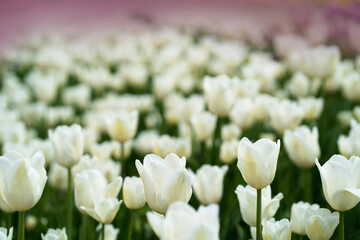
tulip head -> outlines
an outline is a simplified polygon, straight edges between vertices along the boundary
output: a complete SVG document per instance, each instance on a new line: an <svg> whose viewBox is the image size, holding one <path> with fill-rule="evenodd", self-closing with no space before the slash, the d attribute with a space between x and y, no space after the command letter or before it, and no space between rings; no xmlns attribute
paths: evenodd
<svg viewBox="0 0 360 240"><path fill-rule="evenodd" d="M279 221L275 221L274 219L269 219L271 220L263 220L262 222L263 228L262 232L262 236L264 240L291 240L292 230L292 223L287 219L283 219Z"/></svg>
<svg viewBox="0 0 360 240"><path fill-rule="evenodd" d="M328 209L320 208L316 210L310 207L305 211L305 230L308 237L312 240L329 240L333 234L336 228L339 223L339 213L335 212L331 213Z"/></svg>
<svg viewBox="0 0 360 240"><path fill-rule="evenodd" d="M145 205L146 201L145 197L144 186L142 181L141 178L133 176L134 177L126 177L124 181L123 190L123 198L125 206L130 209L137 209L141 208Z"/></svg>
<svg viewBox="0 0 360 240"><path fill-rule="evenodd" d="M299 235L306 235L305 226L305 214L306 210L310 207L314 209L315 210L319 209L319 205L315 204L313 204L311 205L310 203L299 201L301 202L295 203L293 204L291 208L291 220L293 228L293 232Z"/></svg>
<svg viewBox="0 0 360 240"><path fill-rule="evenodd" d="M5 228L1 227L0 230L0 239L5 240L12 240L13 232L13 227L10 228L9 231Z"/></svg>
<svg viewBox="0 0 360 240"><path fill-rule="evenodd" d="M65 228L62 229L48 229L47 233L45 235L41 234L41 236L42 240L68 240Z"/></svg>
<svg viewBox="0 0 360 240"><path fill-rule="evenodd" d="M138 111L134 111L130 112L122 111L122 112L116 115L109 115L106 119L106 124L108 133L111 137L113 139L121 143L123 143L131 139L133 139L136 133L138 125L138 115L139 115Z"/></svg>

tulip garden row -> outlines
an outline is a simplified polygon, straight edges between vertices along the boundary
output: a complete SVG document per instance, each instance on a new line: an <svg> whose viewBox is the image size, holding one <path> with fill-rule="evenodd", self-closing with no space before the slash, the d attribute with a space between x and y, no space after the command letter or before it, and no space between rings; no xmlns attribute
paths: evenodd
<svg viewBox="0 0 360 240"><path fill-rule="evenodd" d="M0 142L1 146L0 169L0 239L87 240L144 239L179 240L254 239L274 240L303 239L320 240L335 239L358 239L360 235L360 155L360 108L355 105L360 99L360 58L342 59L339 47L315 44L305 37L289 33L275 36L268 48L258 50L253 43L209 33L183 30L177 27L149 29L138 30L100 36L76 36L41 34L8 50L0 59Z"/></svg>

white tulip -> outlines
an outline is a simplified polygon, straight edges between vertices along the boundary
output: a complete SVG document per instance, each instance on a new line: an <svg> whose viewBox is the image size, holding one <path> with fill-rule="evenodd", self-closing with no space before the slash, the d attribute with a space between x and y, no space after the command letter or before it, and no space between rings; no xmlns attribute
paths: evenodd
<svg viewBox="0 0 360 240"><path fill-rule="evenodd" d="M154 144L153 147L153 153L162 157L165 158L168 154L173 153L177 154L179 156L183 156L187 158L189 158L191 154L191 147L192 147L190 138L180 138L172 137L168 135L161 135Z"/></svg>
<svg viewBox="0 0 360 240"><path fill-rule="evenodd" d="M291 240L292 230L292 222L291 222L287 219L283 219L279 221L275 221L274 219L269 219L271 220L263 220L262 222L263 228L262 232L262 236L264 240Z"/></svg>
<svg viewBox="0 0 360 240"><path fill-rule="evenodd" d="M246 129L252 126L256 119L256 110L254 106L256 104L249 98L245 98L241 99L237 99L230 113L230 117L232 121L233 122L241 129Z"/></svg>
<svg viewBox="0 0 360 240"><path fill-rule="evenodd" d="M197 211L185 203L181 202L177 202L170 205L165 217L153 212L147 212L147 218L154 231L161 240L179 240L183 239L194 240L219 240L219 232L220 228L219 217L219 209L218 205L200 206Z"/></svg>
<svg viewBox="0 0 360 240"><path fill-rule="evenodd" d="M324 195L327 201L332 208L338 211L343 212L348 210L356 206L360 200L360 176L359 172L360 164L360 157L352 156L348 161L344 156L340 155L333 155L322 167L316 158L316 164L320 172L320 173Z"/></svg>
<svg viewBox="0 0 360 240"><path fill-rule="evenodd" d="M300 107L304 110L304 119L309 121L318 119L320 116L322 112L324 104L324 100L321 98L307 97L309 98L303 98L299 100L299 103Z"/></svg>
<svg viewBox="0 0 360 240"><path fill-rule="evenodd" d="M208 205L212 203L218 203L222 197L223 191L223 180L228 168L226 165L221 167L204 164L201 168L197 170L196 175L190 170L192 177L193 186L194 192L198 200L204 205Z"/></svg>
<svg viewBox="0 0 360 240"><path fill-rule="evenodd" d="M319 209L319 205L317 204L313 204L311 205L310 203L299 201L301 202L295 203L293 204L291 208L291 220L293 228L293 232L299 235L306 235L305 224L305 213L308 208L311 208L315 210Z"/></svg>
<svg viewBox="0 0 360 240"><path fill-rule="evenodd" d="M358 156L360 156L360 148L358 147L360 143L360 123L359 123L353 119L351 119L350 124L350 131L348 136L340 135L337 142L340 153L348 158L353 155Z"/></svg>
<svg viewBox="0 0 360 240"><path fill-rule="evenodd" d="M138 118L139 114L138 111L134 111L130 112L123 111L119 113L107 116L106 120L105 118L108 133L111 137L113 139L121 143L123 143L127 141L128 140L133 139L136 133L138 125Z"/></svg>
<svg viewBox="0 0 360 240"><path fill-rule="evenodd" d="M6 228L0 227L0 239L3 240L12 240L13 232L13 228L12 226L9 230L9 232Z"/></svg>
<svg viewBox="0 0 360 240"><path fill-rule="evenodd" d="M221 139L224 140L228 140L237 139L241 136L242 132L242 131L237 125L233 123L228 123L230 124L223 125L221 129Z"/></svg>
<svg viewBox="0 0 360 240"><path fill-rule="evenodd" d="M308 126L304 125L298 127L294 130L286 130L283 137L284 144L287 152L290 158L294 164L301 168L309 169L315 165L315 159L320 157L320 149L318 137L318 131L317 127L313 127L312 131Z"/></svg>
<svg viewBox="0 0 360 240"><path fill-rule="evenodd" d="M132 177L126 177L124 181L123 190L123 198L125 206L130 209L137 209L141 208L145 205L146 201L145 197L144 186L142 181L141 178L139 178L134 176Z"/></svg>
<svg viewBox="0 0 360 240"><path fill-rule="evenodd" d="M305 211L305 229L306 233L310 240L329 240L332 236L335 230L339 223L339 213L335 212L331 213L328 209L321 208L316 210L310 207Z"/></svg>
<svg viewBox="0 0 360 240"><path fill-rule="evenodd" d="M111 224L106 224L105 227L105 240L116 240L118 235L120 231L120 229L116 228ZM96 230L100 230L102 226L103 225L99 224ZM101 235L99 234L100 235L98 239L101 240Z"/></svg>
<svg viewBox="0 0 360 240"><path fill-rule="evenodd" d="M191 124L196 136L197 140L200 141L204 141L211 138L214 133L216 125L217 117L209 112L204 112L199 114L191 116Z"/></svg>
<svg viewBox="0 0 360 240"><path fill-rule="evenodd" d="M253 187L257 189L261 189L271 184L275 176L277 164L280 148L280 139L276 143L268 139L260 139L253 144L249 139L245 137L241 139L241 140L238 146L238 161L237 165L246 183Z"/></svg>
<svg viewBox="0 0 360 240"><path fill-rule="evenodd" d="M0 182L0 208L6 212L10 212L17 211L22 212L31 209L40 199L42 195L47 179L45 167L45 159L42 152L37 152L29 158L27 158L19 152L11 151L0 157L0 175L2 179Z"/></svg>
<svg viewBox="0 0 360 240"><path fill-rule="evenodd" d="M144 184L146 200L149 206L152 210L162 214L164 214L171 203L178 201L188 202L192 194L191 181L191 176L185 167L186 161L185 157L180 158L175 154L171 153L163 159L155 154L146 155L142 164L138 159L135 163L137 169Z"/></svg>
<svg viewBox="0 0 360 240"><path fill-rule="evenodd" d="M220 148L220 161L221 161L226 164L231 164L237 157L237 152L239 141L236 139L230 139L232 140L227 140L222 142Z"/></svg>
<svg viewBox="0 0 360 240"><path fill-rule="evenodd" d="M80 161L80 157L83 155L84 149L84 136L81 128L78 124L74 124L70 126L58 126L54 131L49 129L49 137L52 143L54 148L55 158L56 162L62 166L68 168L70 168Z"/></svg>
<svg viewBox="0 0 360 240"><path fill-rule="evenodd" d="M50 228L45 235L41 234L41 236L42 240L67 240L68 238L66 233L65 228L61 229L52 229Z"/></svg>

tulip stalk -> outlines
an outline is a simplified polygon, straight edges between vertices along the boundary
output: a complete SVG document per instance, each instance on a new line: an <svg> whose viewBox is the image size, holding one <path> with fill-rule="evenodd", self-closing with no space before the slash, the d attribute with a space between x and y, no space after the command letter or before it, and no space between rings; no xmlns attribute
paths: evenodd
<svg viewBox="0 0 360 240"><path fill-rule="evenodd" d="M87 238L86 239L87 231L87 216L84 214L82 214L81 219L81 230L80 239L82 240L86 240Z"/></svg>
<svg viewBox="0 0 360 240"><path fill-rule="evenodd" d="M101 239L104 240L105 240L105 225L106 224L102 223L101 235Z"/></svg>
<svg viewBox="0 0 360 240"><path fill-rule="evenodd" d="M305 201L312 203L312 176L311 169L307 169L306 171L305 169L305 180L304 189Z"/></svg>
<svg viewBox="0 0 360 240"><path fill-rule="evenodd" d="M67 211L68 209L67 218L67 224L68 239L71 240L72 238L72 227L73 213L72 209L73 203L73 196L72 181L72 177L71 168L68 168L68 193Z"/></svg>
<svg viewBox="0 0 360 240"><path fill-rule="evenodd" d="M127 239L130 240L132 239L133 223L134 219L134 210L130 210L130 220L129 224L128 237Z"/></svg>
<svg viewBox="0 0 360 240"><path fill-rule="evenodd" d="M261 208L261 189L257 189L257 202L256 219L256 240L261 240Z"/></svg>
<svg viewBox="0 0 360 240"><path fill-rule="evenodd" d="M89 225L89 240L93 240L95 239L94 236L94 220L92 218L88 218L90 222Z"/></svg>
<svg viewBox="0 0 360 240"><path fill-rule="evenodd" d="M7 216L8 220L7 218L8 222L7 220L7 227L8 231L9 231L13 224L12 221L13 223L13 217L12 216L13 214L12 213L8 213Z"/></svg>
<svg viewBox="0 0 360 240"><path fill-rule="evenodd" d="M213 135L212 146L213 155L212 162L213 166L215 164L219 154L217 140L219 139L220 141L221 137L221 129L223 121L222 122L223 118L219 117L218 116L217 121L215 131Z"/></svg>
<svg viewBox="0 0 360 240"><path fill-rule="evenodd" d="M18 219L18 240L25 240L25 212L19 212Z"/></svg>
<svg viewBox="0 0 360 240"><path fill-rule="evenodd" d="M344 240L344 212L340 212L340 216L339 229L339 240Z"/></svg>

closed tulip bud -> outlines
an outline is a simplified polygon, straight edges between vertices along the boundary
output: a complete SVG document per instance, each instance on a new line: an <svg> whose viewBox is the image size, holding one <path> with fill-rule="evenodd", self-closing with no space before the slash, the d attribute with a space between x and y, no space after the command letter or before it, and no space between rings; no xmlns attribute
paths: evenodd
<svg viewBox="0 0 360 240"><path fill-rule="evenodd" d="M256 104L249 98L245 98L241 99L237 99L230 113L230 117L233 123L234 122L239 128L243 129L247 129L252 126L256 119L256 110L254 106Z"/></svg>
<svg viewBox="0 0 360 240"><path fill-rule="evenodd" d="M44 166L45 164L45 159L42 152L36 152L31 158L27 158L18 152L11 151L0 157L0 175L4 178L0 183L0 206L5 212L24 211L31 209L40 199L42 195L47 179L46 171Z"/></svg>
<svg viewBox="0 0 360 240"><path fill-rule="evenodd" d="M77 125L78 124L74 124L69 127L64 125L56 127L54 131L49 129L49 137L52 143L54 148L55 158L56 162L62 166L68 168L70 168L79 162L80 158L83 154L84 150L84 136L82 131L81 126Z"/></svg>
<svg viewBox="0 0 360 240"><path fill-rule="evenodd" d="M228 115L235 101L236 93L235 85L236 81L232 79L225 75L221 75L216 77L211 77L207 76L204 78L203 85L204 93L208 108L214 114L220 117L224 117Z"/></svg>
<svg viewBox="0 0 360 240"><path fill-rule="evenodd" d="M75 204L79 211L92 217L99 222L107 224L111 222L114 218L119 208L122 201L118 201L117 198L119 192L122 184L122 178L118 177L109 184L108 185L106 178L99 170L93 169L85 170L80 173L81 174L76 174L75 181Z"/></svg>
<svg viewBox="0 0 360 240"><path fill-rule="evenodd" d="M324 104L324 100L321 98L307 97L309 98L304 98L299 100L299 104L300 106L304 111L304 119L309 121L318 119L320 116L322 112Z"/></svg>
<svg viewBox="0 0 360 240"><path fill-rule="evenodd" d="M9 233L8 230L5 228L1 227L0 230L0 239L3 240L12 240L13 232L13 227L12 227L9 229Z"/></svg>
<svg viewBox="0 0 360 240"><path fill-rule="evenodd" d="M341 154L348 158L353 155L358 156L360 156L359 140L360 134L360 123L353 119L352 118L350 122L351 124L351 128L348 136L340 135L337 142L339 150Z"/></svg>
<svg viewBox="0 0 360 240"><path fill-rule="evenodd" d="M274 219L269 219L271 220L263 220L262 222L263 228L262 232L262 236L264 240L291 240L292 230L292 223L287 219L283 219L279 221L275 221Z"/></svg>
<svg viewBox="0 0 360 240"><path fill-rule="evenodd" d="M257 189L261 189L271 184L275 176L275 175L280 147L280 139L276 143L268 139L260 139L253 144L249 139L245 137L241 139L241 140L238 146L238 161L237 165L246 183L253 187Z"/></svg>
<svg viewBox="0 0 360 240"><path fill-rule="evenodd" d="M120 231L120 229L116 228L111 224L106 224L105 227L105 239L103 240L116 240L118 235ZM102 226L103 225L99 224L96 230L100 230ZM102 240L101 238L101 234L98 235L100 235L98 239L101 240Z"/></svg>
<svg viewBox="0 0 360 240"><path fill-rule="evenodd" d="M244 187L240 184L236 189L235 193L237 195L240 206L240 211L243 219L248 225L256 227L256 208L257 194L257 190L248 185ZM280 205L280 201L283 197L282 193L277 194L274 198L271 198L271 187L267 185L261 192L262 219L269 219L274 216Z"/></svg>
<svg viewBox="0 0 360 240"><path fill-rule="evenodd" d="M222 197L223 191L223 180L226 173L228 169L228 166L222 166L221 168L217 166L212 166L205 163L196 173L196 175L190 170L192 177L193 187L195 194L197 198L203 205L207 205L213 203L218 203Z"/></svg>
<svg viewBox="0 0 360 240"><path fill-rule="evenodd" d="M222 142L220 148L220 161L227 164L231 164L237 157L238 140L237 139L233 139L231 140L227 140Z"/></svg>
<svg viewBox="0 0 360 240"><path fill-rule="evenodd" d="M126 177L124 181L123 190L123 198L125 206L130 209L137 209L141 208L145 205L146 201L145 197L144 186L142 181L141 178L139 178L134 176L132 177Z"/></svg>
<svg viewBox="0 0 360 240"><path fill-rule="evenodd" d="M305 215L305 227L306 233L310 240L329 240L332 236L335 230L339 223L339 213L335 212L331 213L328 209L322 208L316 210L310 207L306 210Z"/></svg>
<svg viewBox="0 0 360 240"><path fill-rule="evenodd" d="M111 138L121 143L123 143L127 141L128 140L133 139L136 133L138 125L138 115L139 115L138 111L134 111L130 112L122 111L121 113L108 116L107 115L106 122L108 134L112 137Z"/></svg>
<svg viewBox="0 0 360 240"><path fill-rule="evenodd" d="M191 181L191 176L185 167L186 161L185 157L180 158L172 152L163 159L155 154L146 155L142 165L139 160L136 160L136 167L143 182L145 191L146 200L149 206L152 210L162 214L164 214L171 203L178 201L188 202L190 199L192 194Z"/></svg>
<svg viewBox="0 0 360 240"><path fill-rule="evenodd" d="M338 211L343 212L348 210L352 208L357 205L360 200L360 177L359 173L360 165L360 157L352 156L348 161L344 156L340 155L333 155L322 167L316 158L316 164L320 172L322 184L324 195L327 201L332 208Z"/></svg>
<svg viewBox="0 0 360 240"><path fill-rule="evenodd" d="M66 240L68 239L65 228L61 229L48 229L47 233L45 235L41 234L41 236L42 240Z"/></svg>
<svg viewBox="0 0 360 240"><path fill-rule="evenodd" d="M200 141L204 141L211 138L214 133L214 129L215 131L217 117L209 112L205 112L198 114L191 117L191 124L196 136L197 140Z"/></svg>
<svg viewBox="0 0 360 240"><path fill-rule="evenodd" d="M294 164L301 168L307 169L313 167L315 164L315 159L320 157L320 148L318 138L318 131L317 127L313 127L312 131L308 126L298 126L295 130L286 130L283 137L284 144L287 152L290 158Z"/></svg>
<svg viewBox="0 0 360 240"><path fill-rule="evenodd" d="M310 203L299 201L301 202L295 203L293 204L291 208L291 220L293 228L293 232L299 235L306 235L305 226L305 213L308 208L311 208L315 210L319 209L319 205L315 204L313 204L311 205Z"/></svg>
<svg viewBox="0 0 360 240"><path fill-rule="evenodd" d="M147 212L147 218L153 230L161 240L179 240L183 239L204 240L219 240L219 234L220 225L219 220L219 209L218 205L200 206L198 212L190 206L183 202L178 202L171 204L165 216L166 217L153 212Z"/></svg>
<svg viewBox="0 0 360 240"><path fill-rule="evenodd" d="M241 136L242 132L242 131L236 124L232 123L225 125L222 126L221 131L221 139L224 140L228 140L237 139Z"/></svg>

